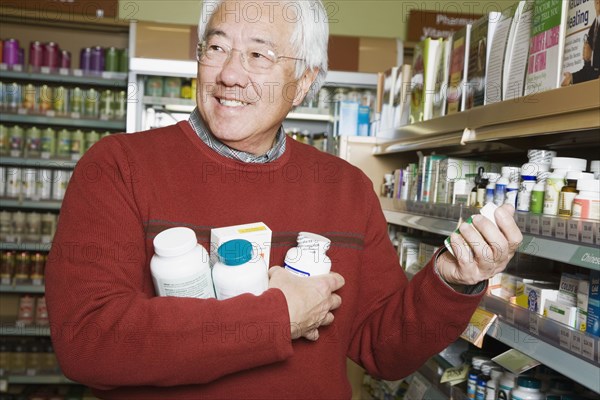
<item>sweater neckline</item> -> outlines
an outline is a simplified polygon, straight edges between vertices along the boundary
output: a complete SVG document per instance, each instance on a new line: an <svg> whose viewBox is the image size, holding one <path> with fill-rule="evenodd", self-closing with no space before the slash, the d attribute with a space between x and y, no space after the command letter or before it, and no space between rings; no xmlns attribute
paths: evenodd
<svg viewBox="0 0 600 400"><path fill-rule="evenodd" d="M176 124L182 131L189 141L204 154L208 157L221 164L224 164L237 169L245 168L247 169L250 165L253 170L267 169L270 170L275 170L280 168L287 163L288 159L291 157L292 147L289 136L285 138L286 142L286 148L284 153L275 160L265 163L246 163L242 161L226 157L219 154L212 149L200 139L188 121L181 121Z"/></svg>

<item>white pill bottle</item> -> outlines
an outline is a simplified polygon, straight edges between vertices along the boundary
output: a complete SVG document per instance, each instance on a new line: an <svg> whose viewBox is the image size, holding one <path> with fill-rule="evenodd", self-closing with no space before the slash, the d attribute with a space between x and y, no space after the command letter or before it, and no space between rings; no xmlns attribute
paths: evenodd
<svg viewBox="0 0 600 400"><path fill-rule="evenodd" d="M330 239L320 235L308 232L300 232L297 238L297 247L289 249L284 260L284 268L290 272L300 276L306 277L320 275L329 273L331 269L331 261L326 253L331 244Z"/></svg>
<svg viewBox="0 0 600 400"><path fill-rule="evenodd" d="M151 272L156 294L162 296L205 298L215 298L214 294L208 253L204 247L197 243L196 233L191 229L184 227L175 227L163 231L156 236L153 241L155 253L150 262Z"/></svg>

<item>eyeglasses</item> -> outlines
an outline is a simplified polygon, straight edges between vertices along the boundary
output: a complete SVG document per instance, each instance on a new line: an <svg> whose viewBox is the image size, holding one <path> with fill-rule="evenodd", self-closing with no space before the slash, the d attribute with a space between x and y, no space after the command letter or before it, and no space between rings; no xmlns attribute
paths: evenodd
<svg viewBox="0 0 600 400"><path fill-rule="evenodd" d="M259 46L243 50L234 49L224 44L210 41L204 41L198 45L197 52L197 61L206 66L221 67L229 60L233 52L236 51L240 53L242 65L247 72L260 74L269 72L276 64L283 60L291 60L302 61L304 59L286 56L278 56L273 50L263 46Z"/></svg>

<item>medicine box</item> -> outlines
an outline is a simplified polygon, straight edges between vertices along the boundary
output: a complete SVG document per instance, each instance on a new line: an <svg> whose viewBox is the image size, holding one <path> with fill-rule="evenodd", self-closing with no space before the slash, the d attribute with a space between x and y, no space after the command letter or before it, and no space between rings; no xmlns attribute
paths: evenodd
<svg viewBox="0 0 600 400"><path fill-rule="evenodd" d="M565 305L557 301L547 300L544 306L544 316L568 326L573 328L577 328L577 307Z"/></svg>
<svg viewBox="0 0 600 400"><path fill-rule="evenodd" d="M590 272L589 291L587 317L586 332L597 337L600 336L600 271L594 270Z"/></svg>
<svg viewBox="0 0 600 400"><path fill-rule="evenodd" d="M252 243L255 253L264 259L265 265L269 266L272 232L267 225L261 222L226 227L216 228L211 229L211 243L210 256L211 266L215 264L218 260L218 249L221 244L234 239L243 239Z"/></svg>
<svg viewBox="0 0 600 400"><path fill-rule="evenodd" d="M589 294L589 277L584 278L580 278L578 283L577 304L578 313L577 318L577 329L584 332L586 331L587 319L588 302Z"/></svg>
<svg viewBox="0 0 600 400"><path fill-rule="evenodd" d="M516 301L517 305L535 312L539 314L543 314L545 304L547 300L557 301L558 293L557 285L552 283L526 283L524 289L524 293L516 297Z"/></svg>
<svg viewBox="0 0 600 400"><path fill-rule="evenodd" d="M558 301L565 305L572 306L577 306L577 294L579 282L579 278L575 275L564 273L561 276L558 298Z"/></svg>

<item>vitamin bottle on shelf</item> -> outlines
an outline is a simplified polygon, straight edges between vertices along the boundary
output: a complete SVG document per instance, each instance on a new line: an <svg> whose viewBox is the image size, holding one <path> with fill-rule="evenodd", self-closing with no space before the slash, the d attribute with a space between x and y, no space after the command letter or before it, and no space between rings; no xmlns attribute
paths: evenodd
<svg viewBox="0 0 600 400"><path fill-rule="evenodd" d="M305 277L319 275L329 273L331 268L331 259L325 254L329 248L331 243L330 239L320 235L308 232L300 232L297 238L297 247L289 249L286 255L284 263L284 268L294 274Z"/></svg>

